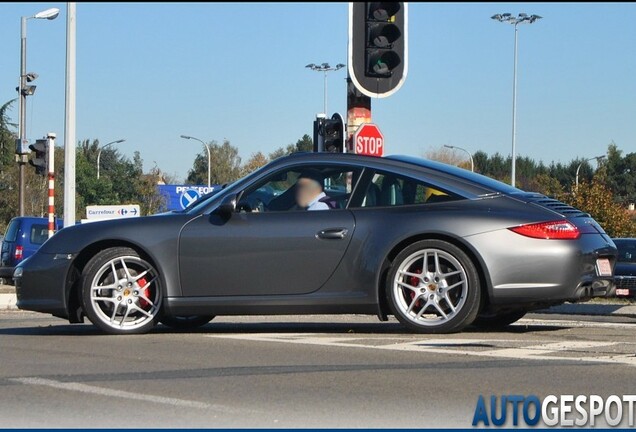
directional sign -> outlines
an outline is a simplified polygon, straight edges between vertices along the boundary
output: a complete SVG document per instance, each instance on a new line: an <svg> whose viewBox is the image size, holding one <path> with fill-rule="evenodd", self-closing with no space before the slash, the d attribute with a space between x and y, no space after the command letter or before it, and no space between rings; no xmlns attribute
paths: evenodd
<svg viewBox="0 0 636 432"><path fill-rule="evenodd" d="M86 206L86 218L91 221L111 219L127 218L140 216L140 205L98 205L94 206Z"/></svg>
<svg viewBox="0 0 636 432"><path fill-rule="evenodd" d="M383 135L377 126L373 124L367 123L361 125L355 133L353 137L354 149L355 153L358 154L382 157L384 153L384 139Z"/></svg>
<svg viewBox="0 0 636 432"><path fill-rule="evenodd" d="M184 209L194 202L199 198L199 194L197 190L193 189L190 189L183 192L180 199L180 203L183 210Z"/></svg>

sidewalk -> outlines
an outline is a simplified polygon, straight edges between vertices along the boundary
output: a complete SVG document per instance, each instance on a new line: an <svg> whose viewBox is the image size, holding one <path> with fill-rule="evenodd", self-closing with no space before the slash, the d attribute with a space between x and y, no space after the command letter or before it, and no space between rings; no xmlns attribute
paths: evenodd
<svg viewBox="0 0 636 432"><path fill-rule="evenodd" d="M13 286L5 285L0 285L0 310L17 310L16 304L16 300L15 289Z"/></svg>
<svg viewBox="0 0 636 432"><path fill-rule="evenodd" d="M627 316L636 317L636 304L631 304L623 302L608 300L608 303L586 303L572 304L568 303L542 310L534 311L531 313L546 314L583 315L610 316ZM17 310L15 290L14 286L0 285L0 310Z"/></svg>

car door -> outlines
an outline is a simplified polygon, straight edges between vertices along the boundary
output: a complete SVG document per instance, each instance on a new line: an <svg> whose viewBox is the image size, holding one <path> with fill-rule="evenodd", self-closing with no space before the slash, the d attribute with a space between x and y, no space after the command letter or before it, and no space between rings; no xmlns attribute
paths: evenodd
<svg viewBox="0 0 636 432"><path fill-rule="evenodd" d="M186 225L181 232L179 246L179 267L183 296L247 296L304 294L316 291L328 280L342 259L351 240L355 226L353 217L350 211L342 209L323 211L301 211L250 213L234 213L227 221L215 214L197 217Z"/></svg>

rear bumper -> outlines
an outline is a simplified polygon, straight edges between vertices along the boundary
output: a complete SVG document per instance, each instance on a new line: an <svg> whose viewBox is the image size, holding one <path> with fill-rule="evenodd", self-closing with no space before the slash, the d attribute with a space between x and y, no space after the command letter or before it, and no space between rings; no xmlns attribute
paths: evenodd
<svg viewBox="0 0 636 432"><path fill-rule="evenodd" d="M562 303L566 301L575 302L588 300L593 297L609 297L615 294L614 276L599 276L597 272L597 259L607 258L614 269L617 251L612 241L604 234L583 234L578 240L555 240L535 239L522 236L508 230L501 230L476 236L470 239L477 250L486 252L482 256L490 275L489 298L491 305L546 305Z"/></svg>

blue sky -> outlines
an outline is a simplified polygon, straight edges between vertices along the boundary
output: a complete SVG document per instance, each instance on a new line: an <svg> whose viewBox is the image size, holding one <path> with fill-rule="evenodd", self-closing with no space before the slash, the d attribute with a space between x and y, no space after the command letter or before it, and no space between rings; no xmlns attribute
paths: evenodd
<svg viewBox="0 0 636 432"><path fill-rule="evenodd" d="M229 139L239 150L245 161L255 151L270 152L311 132L313 117L322 110L322 75L304 68L307 63L346 63L348 8L346 3L252 4L161 3L153 4L77 4L77 139L98 138L103 143L123 138L127 141L117 147L127 156L139 149L147 170L156 162L162 170L183 179L200 149L195 142L179 139L181 133L199 137L205 141ZM626 152L636 151L636 4L542 4L535 3L409 4L409 73L403 88L393 97L372 101L373 119L384 131L387 153L418 155L446 144L506 155L510 154L513 27L489 19L497 12L526 12L544 16L539 22L519 29L518 128L518 153L538 159L563 161L602 154L612 139ZM51 131L63 136L66 3L0 3L0 44L3 54L0 66L0 103L14 98L19 72L19 19L52 6L63 10L55 21L29 20L27 70L39 73L37 94L28 101L28 139L36 139ZM329 75L329 112L346 112L346 73L344 69ZM17 120L17 105L11 114Z"/></svg>

